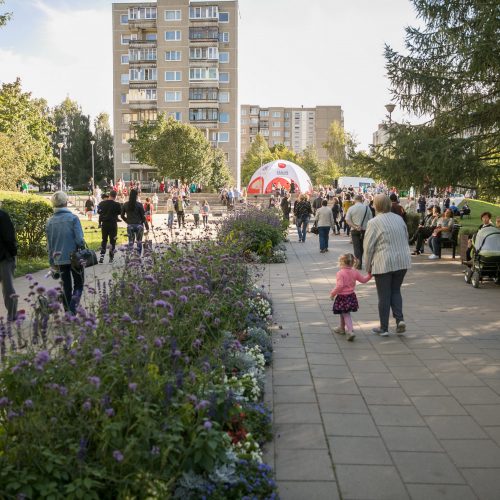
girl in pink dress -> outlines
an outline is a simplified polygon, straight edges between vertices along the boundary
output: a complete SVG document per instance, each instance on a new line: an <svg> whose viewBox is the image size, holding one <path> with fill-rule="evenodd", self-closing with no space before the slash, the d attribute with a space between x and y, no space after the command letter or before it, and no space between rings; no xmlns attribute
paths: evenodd
<svg viewBox="0 0 500 500"><path fill-rule="evenodd" d="M333 309L333 314L340 314L340 326L334 329L335 333L346 335L347 341L353 341L355 337L353 333L353 325L350 313L358 311L358 301L355 292L356 281L363 283L367 282L373 277L369 272L365 277L356 269L353 267L357 260L351 253L340 256L338 264L340 268L336 276L336 286L330 293L331 300L334 300Z"/></svg>

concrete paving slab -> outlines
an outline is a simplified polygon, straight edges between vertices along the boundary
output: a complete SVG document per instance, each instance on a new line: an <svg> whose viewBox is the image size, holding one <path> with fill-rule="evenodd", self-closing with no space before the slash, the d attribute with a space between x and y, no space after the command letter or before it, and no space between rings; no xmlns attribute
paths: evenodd
<svg viewBox="0 0 500 500"><path fill-rule="evenodd" d="M327 450L305 450L288 449L282 450L276 453L275 472L278 481L284 480L325 481L334 481L334 475L333 470Z"/></svg>
<svg viewBox="0 0 500 500"><path fill-rule="evenodd" d="M477 500L477 497L469 486L461 485L440 485L408 484L407 488L411 496L412 500Z"/></svg>
<svg viewBox="0 0 500 500"><path fill-rule="evenodd" d="M466 439L460 440L442 440L441 443L450 457L458 467L479 468L500 467L500 447L494 442L490 440L476 440Z"/></svg>
<svg viewBox="0 0 500 500"><path fill-rule="evenodd" d="M416 427L380 426L379 431L387 447L391 451L402 451L425 452L443 452L444 450L437 439L429 429L425 427Z"/></svg>
<svg viewBox="0 0 500 500"><path fill-rule="evenodd" d="M275 442L277 451L285 449L327 449L327 442L324 435L323 426L320 424L314 424L308 423L306 424L277 424L275 427L275 433L276 437Z"/></svg>
<svg viewBox="0 0 500 500"><path fill-rule="evenodd" d="M379 465L392 465L392 460L385 446L384 442L381 438L377 437L339 436L329 437L330 447L332 451L333 459L335 464Z"/></svg>
<svg viewBox="0 0 500 500"><path fill-rule="evenodd" d="M278 481L278 486L281 500L302 500L310 498L316 500L339 500L339 496L337 483L333 482L317 481Z"/></svg>
<svg viewBox="0 0 500 500"><path fill-rule="evenodd" d="M274 405L274 420L275 424L299 424L297 423L310 424L321 423L321 419L318 406L317 404L313 404L303 403L299 404L293 403L282 403Z"/></svg>
<svg viewBox="0 0 500 500"><path fill-rule="evenodd" d="M463 469L462 473L480 500L498 500L500 489L500 468L494 469Z"/></svg>

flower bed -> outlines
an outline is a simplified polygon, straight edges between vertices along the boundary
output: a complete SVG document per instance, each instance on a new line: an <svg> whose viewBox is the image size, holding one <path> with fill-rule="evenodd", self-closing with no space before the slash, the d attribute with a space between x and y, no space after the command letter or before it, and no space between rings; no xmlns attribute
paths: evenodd
<svg viewBox="0 0 500 500"><path fill-rule="evenodd" d="M250 271L235 246L204 242L184 248L170 246L142 261L132 260L115 281L94 291L98 298L96 310L79 309L75 317L64 315L57 299L59 292L32 285L33 300L51 314L38 316L34 324L34 339L40 343L27 353L10 355L0 376L0 490L8 498L191 498L196 499L277 498L271 469L262 462L261 445L272 436L270 415L262 404L265 365L271 361L272 345L266 325L271 309L265 295L251 286ZM16 344L17 333L0 325L0 334L7 344Z"/></svg>
<svg viewBox="0 0 500 500"><path fill-rule="evenodd" d="M248 207L232 213L223 221L219 228L219 238L225 242L239 245L243 253L247 256L247 260L269 263L285 261L286 255L281 244L285 241L288 228L288 222L284 221L277 209L261 209L254 207Z"/></svg>

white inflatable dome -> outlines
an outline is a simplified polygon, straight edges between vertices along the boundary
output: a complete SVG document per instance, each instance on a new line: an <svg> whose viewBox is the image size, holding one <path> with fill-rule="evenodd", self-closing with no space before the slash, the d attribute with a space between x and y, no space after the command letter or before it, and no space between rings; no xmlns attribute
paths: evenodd
<svg viewBox="0 0 500 500"><path fill-rule="evenodd" d="M314 190L310 179L306 172L299 166L292 162L285 160L275 160L260 167L254 174L251 179L247 189L248 194L261 194L272 193L277 188L284 188L289 192L292 179L295 185L294 193L310 193Z"/></svg>

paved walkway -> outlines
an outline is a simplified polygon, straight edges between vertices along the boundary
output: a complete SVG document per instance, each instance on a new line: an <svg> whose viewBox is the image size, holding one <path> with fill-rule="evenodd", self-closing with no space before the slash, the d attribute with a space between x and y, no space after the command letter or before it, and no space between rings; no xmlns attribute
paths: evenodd
<svg viewBox="0 0 500 500"><path fill-rule="evenodd" d="M476 290L464 282L460 263L452 261L448 250L441 262L429 261L424 257L415 257L413 270L407 275L403 289L406 336L381 338L368 333L378 322L376 289L373 282L357 285L360 311L354 314L356 339L352 344L330 331L339 321L332 313L329 292L333 287L339 254L353 251L347 237L334 237L328 254L320 254L317 237L309 234L305 244L299 244L295 233L288 247L288 263L267 266L264 279L274 300L275 316L275 354L266 397L273 406L275 439L265 458L274 466L282 500L331 499L402 499L499 500L500 493L500 288L491 282Z"/></svg>

